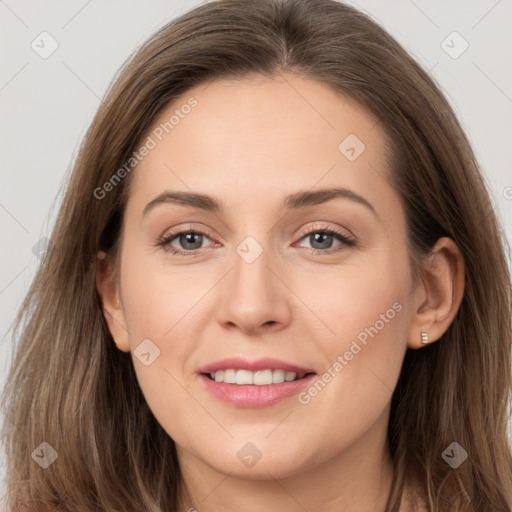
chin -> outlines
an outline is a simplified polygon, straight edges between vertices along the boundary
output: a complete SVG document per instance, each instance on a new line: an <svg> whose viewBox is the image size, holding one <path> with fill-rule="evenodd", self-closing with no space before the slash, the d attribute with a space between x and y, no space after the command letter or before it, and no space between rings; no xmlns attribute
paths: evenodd
<svg viewBox="0 0 512 512"><path fill-rule="evenodd" d="M267 446L260 449L255 448L256 444L243 443L239 449L237 442L235 456L226 457L226 451L232 452L232 447L213 459L211 455L207 458L203 458L204 462L220 473L229 474L233 477L251 480L268 480L269 478L284 479L315 467L311 459L305 459L304 450L295 448L293 452L282 452L276 447ZM290 443L290 446L300 447L300 443Z"/></svg>

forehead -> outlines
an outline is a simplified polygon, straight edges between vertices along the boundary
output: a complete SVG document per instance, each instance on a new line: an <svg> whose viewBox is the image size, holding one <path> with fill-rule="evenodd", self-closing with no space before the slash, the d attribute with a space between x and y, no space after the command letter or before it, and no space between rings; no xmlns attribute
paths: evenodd
<svg viewBox="0 0 512 512"><path fill-rule="evenodd" d="M350 99L335 92L328 85L309 79L286 74L270 79L256 74L243 80L225 79L194 87L175 100L159 114L146 134L143 142L151 139L153 148L141 160L134 173L132 188L146 198L166 188L197 191L218 196L221 191L232 191L234 201L252 198L262 193L267 200L275 195L280 197L290 192L290 188L311 188L315 186L344 186L369 190L375 187L376 180L387 181L386 140L375 116Z"/></svg>

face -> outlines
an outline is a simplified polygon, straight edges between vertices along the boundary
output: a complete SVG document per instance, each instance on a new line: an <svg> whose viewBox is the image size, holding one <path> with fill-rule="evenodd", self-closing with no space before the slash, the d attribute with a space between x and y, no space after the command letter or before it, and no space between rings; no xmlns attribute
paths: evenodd
<svg viewBox="0 0 512 512"><path fill-rule="evenodd" d="M312 80L289 76L285 80L256 77L243 81L222 80L190 90L157 118L143 140L149 148L134 171L124 219L118 292L121 308L118 323L125 328L114 336L121 350L131 351L141 390L157 420L176 443L180 456L192 458L219 472L266 478L269 472L277 478L312 469L359 446L370 446L377 432L385 433L391 396L398 377L407 342L412 284L407 250L405 220L399 197L391 186L384 135L376 119L353 102Z"/></svg>

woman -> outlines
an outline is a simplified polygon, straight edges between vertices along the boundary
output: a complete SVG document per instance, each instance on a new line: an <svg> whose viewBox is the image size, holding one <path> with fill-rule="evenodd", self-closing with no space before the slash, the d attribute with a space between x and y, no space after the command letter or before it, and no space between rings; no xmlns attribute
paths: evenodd
<svg viewBox="0 0 512 512"><path fill-rule="evenodd" d="M82 144L46 257L21 310L19 346L4 396L7 418L3 433L9 464L9 504L14 510L133 511L195 510L504 511L512 509L512 455L506 432L511 392L510 280L499 227L472 150L450 106L430 78L385 31L356 9L330 0L250 1L221 0L200 6L161 29L129 61L108 92Z"/></svg>

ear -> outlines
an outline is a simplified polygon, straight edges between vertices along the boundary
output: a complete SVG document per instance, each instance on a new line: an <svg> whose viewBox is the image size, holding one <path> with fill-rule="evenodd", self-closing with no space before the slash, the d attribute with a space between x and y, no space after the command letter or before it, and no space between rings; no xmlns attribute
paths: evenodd
<svg viewBox="0 0 512 512"><path fill-rule="evenodd" d="M465 267L462 255L458 247L452 239L443 236L436 243L430 256L425 260L421 279L413 294L413 304L414 308L408 335L408 347L414 349L421 348L425 346L422 342L422 333L427 333L429 343L437 340L445 333L455 316L461 303L464 291L464 277Z"/></svg>
<svg viewBox="0 0 512 512"><path fill-rule="evenodd" d="M127 329L125 316L120 299L119 287L114 272L113 263L109 257L104 251L97 252L96 279L96 287L101 299L103 313L109 328L109 330L119 350L126 352L130 352L129 338L129 334Z"/></svg>

